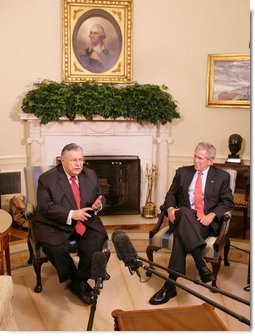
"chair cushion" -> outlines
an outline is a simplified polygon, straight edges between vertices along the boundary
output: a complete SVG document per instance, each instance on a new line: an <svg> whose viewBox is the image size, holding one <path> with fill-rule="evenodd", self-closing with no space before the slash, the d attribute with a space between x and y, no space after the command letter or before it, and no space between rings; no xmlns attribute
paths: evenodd
<svg viewBox="0 0 255 336"><path fill-rule="evenodd" d="M172 249L173 243L173 234L172 230L170 230L168 226L164 226L156 235L149 239L149 245L156 246L167 249ZM220 253L215 251L213 247L214 242L216 241L217 237L214 237L210 236L205 240L207 245L205 247L203 256L209 258L218 259L220 255Z"/></svg>
<svg viewBox="0 0 255 336"><path fill-rule="evenodd" d="M165 226L151 238L149 240L149 244L155 246L162 247L160 248L172 249L173 241L173 237L172 230L167 226Z"/></svg>
<svg viewBox="0 0 255 336"><path fill-rule="evenodd" d="M246 195L242 193L234 193L234 204L238 206L240 205L243 206L248 206L248 201L246 199Z"/></svg>

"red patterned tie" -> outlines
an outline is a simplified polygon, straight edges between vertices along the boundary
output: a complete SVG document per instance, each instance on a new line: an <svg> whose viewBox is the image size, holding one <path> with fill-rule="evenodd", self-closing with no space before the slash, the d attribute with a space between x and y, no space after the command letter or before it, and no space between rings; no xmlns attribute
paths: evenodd
<svg viewBox="0 0 255 336"><path fill-rule="evenodd" d="M197 217L199 218L202 216L204 216L204 210L202 194L202 180L201 175L202 177L202 173L203 174L201 170L198 174L197 180L196 180L194 196L195 209L197 213Z"/></svg>
<svg viewBox="0 0 255 336"><path fill-rule="evenodd" d="M76 176L75 178L74 176L70 178L71 182L71 186L78 209L80 208L80 191L78 186L76 182ZM83 236L84 232L85 232L86 228L80 221L77 221L75 228L76 232L80 235Z"/></svg>

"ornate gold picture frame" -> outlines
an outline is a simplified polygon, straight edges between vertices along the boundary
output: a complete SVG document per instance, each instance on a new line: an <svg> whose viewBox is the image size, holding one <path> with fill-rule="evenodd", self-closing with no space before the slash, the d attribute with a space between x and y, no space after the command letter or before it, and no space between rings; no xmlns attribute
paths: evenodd
<svg viewBox="0 0 255 336"><path fill-rule="evenodd" d="M223 107L250 108L250 55L246 54L219 54L217 55L208 55L208 64L207 87L207 107Z"/></svg>
<svg viewBox="0 0 255 336"><path fill-rule="evenodd" d="M63 0L63 80L67 82L80 82L90 80L101 82L110 82L123 83L132 81L132 36L133 10L133 0L127 0L123 1L117 0L113 1L109 0Z"/></svg>

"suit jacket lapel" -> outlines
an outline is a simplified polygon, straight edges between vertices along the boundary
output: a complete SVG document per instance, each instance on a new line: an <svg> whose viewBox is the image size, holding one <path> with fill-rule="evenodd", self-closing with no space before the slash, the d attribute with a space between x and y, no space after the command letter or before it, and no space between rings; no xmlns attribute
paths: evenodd
<svg viewBox="0 0 255 336"><path fill-rule="evenodd" d="M81 198L81 207L87 207L91 205L89 201L90 199L90 190L91 190L90 186L90 182L88 176L87 176L85 168L80 174L79 177L80 192Z"/></svg>
<svg viewBox="0 0 255 336"><path fill-rule="evenodd" d="M205 186L204 195L205 206L206 208L206 203L209 198L210 200L210 198L212 194L214 189L215 177L215 170L211 167L210 167L208 172Z"/></svg>
<svg viewBox="0 0 255 336"><path fill-rule="evenodd" d="M190 166L188 170L187 168L187 173L184 180L184 185L183 190L187 191L185 193L185 201L187 205L188 203L190 207L189 192L188 194L189 187L191 183L193 178L196 171L194 167L195 166Z"/></svg>

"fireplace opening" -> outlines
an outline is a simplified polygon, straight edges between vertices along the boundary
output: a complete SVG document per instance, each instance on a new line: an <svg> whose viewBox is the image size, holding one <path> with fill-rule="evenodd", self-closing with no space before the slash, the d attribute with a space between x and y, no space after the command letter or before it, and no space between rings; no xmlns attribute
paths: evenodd
<svg viewBox="0 0 255 336"><path fill-rule="evenodd" d="M85 156L85 165L94 170L97 174L100 186L106 198L106 205L99 215L115 215L140 214L140 160L138 156Z"/></svg>

